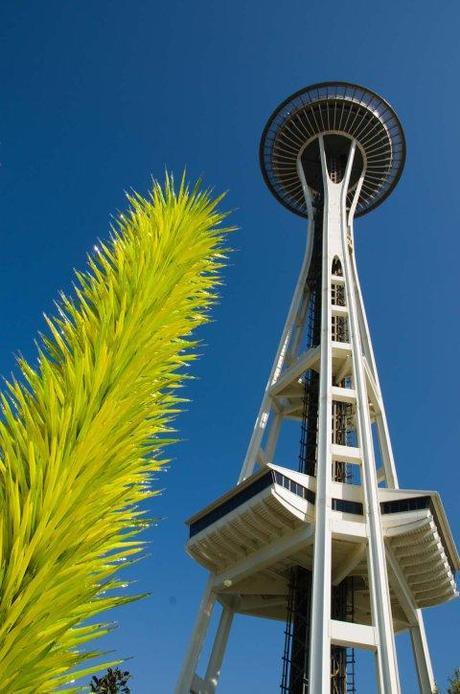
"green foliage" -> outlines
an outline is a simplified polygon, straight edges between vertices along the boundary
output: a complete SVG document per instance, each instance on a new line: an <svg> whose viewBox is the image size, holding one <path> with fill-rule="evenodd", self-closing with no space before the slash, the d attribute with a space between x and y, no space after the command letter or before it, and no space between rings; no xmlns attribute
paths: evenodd
<svg viewBox="0 0 460 694"><path fill-rule="evenodd" d="M97 694L130 694L130 689L127 684L132 675L127 671L122 671L118 668L108 668L107 673L101 678L93 676L90 686L91 692Z"/></svg>
<svg viewBox="0 0 460 694"><path fill-rule="evenodd" d="M207 311L216 299L215 291L222 262L223 216L215 208L221 198L213 199L208 191L189 190L183 181L177 193L169 176L163 188L156 182L147 200L136 194L129 196L130 212L120 215L109 242L101 245L89 262L87 273L77 273L76 298L61 297L56 318L47 319L50 335L42 338L36 369L20 359L22 378L7 384L8 395L2 395L2 419L0 423L0 675L3 692L45 693L121 661L81 668L83 662L101 653L82 649L86 643L107 633L111 625L93 620L99 613L141 597L122 594L126 585L117 574L142 551L143 543L137 535L149 522L139 504L155 494L148 481L166 461L160 458L160 448L171 441L171 422L183 402L176 392L184 378L183 369L195 358L192 331L208 320Z"/></svg>
<svg viewBox="0 0 460 694"><path fill-rule="evenodd" d="M457 667L453 675L449 680L449 686L446 694L460 694L460 667Z"/></svg>

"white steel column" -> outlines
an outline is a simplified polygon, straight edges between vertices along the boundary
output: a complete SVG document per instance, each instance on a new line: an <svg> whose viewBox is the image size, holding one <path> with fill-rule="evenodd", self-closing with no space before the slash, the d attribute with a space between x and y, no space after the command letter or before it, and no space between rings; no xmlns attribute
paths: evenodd
<svg viewBox="0 0 460 694"><path fill-rule="evenodd" d="M363 341L363 351L370 364L378 392L380 411L377 415L376 420L378 431L378 439L382 456L382 462L385 472L385 476L388 487L398 489L399 485L382 393L376 364L370 334L354 253L351 253L351 260L353 279L356 290L358 311ZM416 609L417 625L411 629L411 640L421 691L425 694L435 691L435 683L431 659L425 629L422 611ZM353 223L350 219L350 233L353 240Z"/></svg>
<svg viewBox="0 0 460 694"><path fill-rule="evenodd" d="M418 625L411 627L410 632L412 645L416 666L420 692L423 694L432 694L436 691L436 687L425 630L421 610L417 610L418 621Z"/></svg>
<svg viewBox="0 0 460 694"><path fill-rule="evenodd" d="M353 368L354 382L357 398L357 426L362 454L362 471L364 498L364 509L369 536L368 549L368 562L372 615L378 638L377 653L377 663L379 690L381 694L399 694L400 688L387 573L384 539L381 525L377 474L376 470L368 399L363 360L363 347L360 330L358 306L359 298L352 267L353 255L353 245L349 243L352 231L352 219L350 219L348 229L344 230L342 241L343 245L344 266L349 310L349 326L353 355Z"/></svg>
<svg viewBox="0 0 460 694"><path fill-rule="evenodd" d="M354 154L354 143L351 148L344 177L341 183L333 183L328 173L323 137L319 136L324 195L321 315L321 359L319 397L318 434L315 541L313 567L310 656L309 691L316 694L330 694L330 668L331 646L330 632L331 610L331 519L332 447L332 357L331 268L333 258L337 255L342 256L341 243L342 229L346 229L346 198Z"/></svg>
<svg viewBox="0 0 460 694"><path fill-rule="evenodd" d="M253 473L257 462L257 456L268 422L272 408L270 389L278 380L289 353L289 348L295 329L299 314L302 310L302 303L307 275L310 263L313 244L313 228L310 216L306 249L301 269L280 342L266 387L260 408L239 477L238 483L242 482ZM270 445L273 451L277 441L272 438ZM279 423L278 421L276 439L279 432Z"/></svg>
<svg viewBox="0 0 460 694"><path fill-rule="evenodd" d="M356 299L358 318L361 334L363 353L366 357L370 366L378 392L380 412L376 416L379 443L382 455L382 462L384 469L387 486L393 488L399 488L398 480L386 415L375 358L372 346L366 313L356 265L356 261L354 253L354 241L353 218L350 218L349 230L351 241L353 248L350 259L351 263L351 274L356 292Z"/></svg>
<svg viewBox="0 0 460 694"><path fill-rule="evenodd" d="M193 635L188 649L175 691L175 694L190 694L192 682L195 675L199 657L203 646L216 598L213 588L213 579L209 578L200 604L196 621L193 631Z"/></svg>
<svg viewBox="0 0 460 694"><path fill-rule="evenodd" d="M214 694L217 686L220 675L223 659L234 615L234 610L230 607L224 606L222 612L206 672L205 679L207 686L207 694Z"/></svg>

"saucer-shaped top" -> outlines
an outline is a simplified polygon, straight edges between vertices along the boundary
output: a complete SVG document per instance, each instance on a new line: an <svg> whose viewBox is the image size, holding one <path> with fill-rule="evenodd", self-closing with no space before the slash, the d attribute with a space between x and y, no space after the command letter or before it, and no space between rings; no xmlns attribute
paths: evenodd
<svg viewBox="0 0 460 694"><path fill-rule="evenodd" d="M270 117L263 131L259 151L262 173L270 190L280 202L293 212L307 218L307 211L301 184L297 171L297 161L307 147L319 134L344 136L355 139L366 171L355 214L360 216L375 208L390 194L400 177L404 164L406 151L404 134L399 119L389 104L374 92L361 86L343 82L325 82L306 87L285 100ZM348 205L352 202L356 180L348 191Z"/></svg>

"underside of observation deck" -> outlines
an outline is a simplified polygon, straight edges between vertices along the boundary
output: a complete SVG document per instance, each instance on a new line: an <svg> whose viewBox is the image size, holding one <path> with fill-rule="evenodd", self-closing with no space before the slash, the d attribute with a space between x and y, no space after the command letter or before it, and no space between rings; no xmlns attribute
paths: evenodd
<svg viewBox="0 0 460 694"><path fill-rule="evenodd" d="M390 105L373 91L355 84L340 82L326 82L313 85L300 90L284 101L271 115L263 132L259 152L260 163L265 182L278 201L296 214L306 217L307 211L302 185L298 175L297 164L300 157L305 169L311 171L319 167L317 158L314 154L314 144L320 134L330 137L330 148L336 151L337 159L344 156L344 138L349 141L353 139L357 141L358 151L355 165L357 173L364 167L365 175L358 202L355 215L360 216L377 207L391 192L399 180L405 161L406 151L404 135L399 119ZM350 205L358 177L353 175L347 198ZM341 136L343 142L332 143L332 138Z"/></svg>

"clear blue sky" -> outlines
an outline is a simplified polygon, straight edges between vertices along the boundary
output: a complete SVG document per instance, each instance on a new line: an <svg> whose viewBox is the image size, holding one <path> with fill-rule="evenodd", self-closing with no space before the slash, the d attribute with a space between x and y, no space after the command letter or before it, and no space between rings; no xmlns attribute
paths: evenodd
<svg viewBox="0 0 460 694"><path fill-rule="evenodd" d="M1 213L0 296L2 311L0 373L10 374L18 350L33 359L33 340L59 289L71 287L72 268L84 266L86 251L107 234L111 214L125 206L123 191L133 187L145 193L151 176L161 176L165 166L179 173L186 164L191 177L200 175L217 190L229 189L227 205L235 209L233 220L242 230L232 238L235 249L214 323L201 333L206 345L195 372L200 378L187 388L193 401L178 423L184 442L175 447L173 468L157 482L167 490L151 506L164 520L151 532L152 556L134 570L141 590L152 591L151 599L118 611L119 629L107 641L107 646L135 659L129 662L135 694L170 694L179 669L205 581L205 573L184 554L184 519L235 484L298 271L306 232L302 221L282 208L266 190L257 164L258 141L266 118L281 100L304 85L323 80L358 81L382 94L397 110L407 135L408 157L404 176L388 202L356 223L358 260L402 486L440 490L454 531L459 527L458 382L459 324L458 309L460 202L458 191L460 152L459 127L459 3L452 1L327 2L292 0L288 2L116 0L22 2L2 0L0 11L0 199ZM223 671L220 694L277 692L281 672L282 626L239 617L235 623ZM458 665L458 605L450 604L426 612L426 622L437 678L444 690L447 675ZM399 645L404 693L417 692L406 638ZM368 661L358 669L359 692L373 692Z"/></svg>

